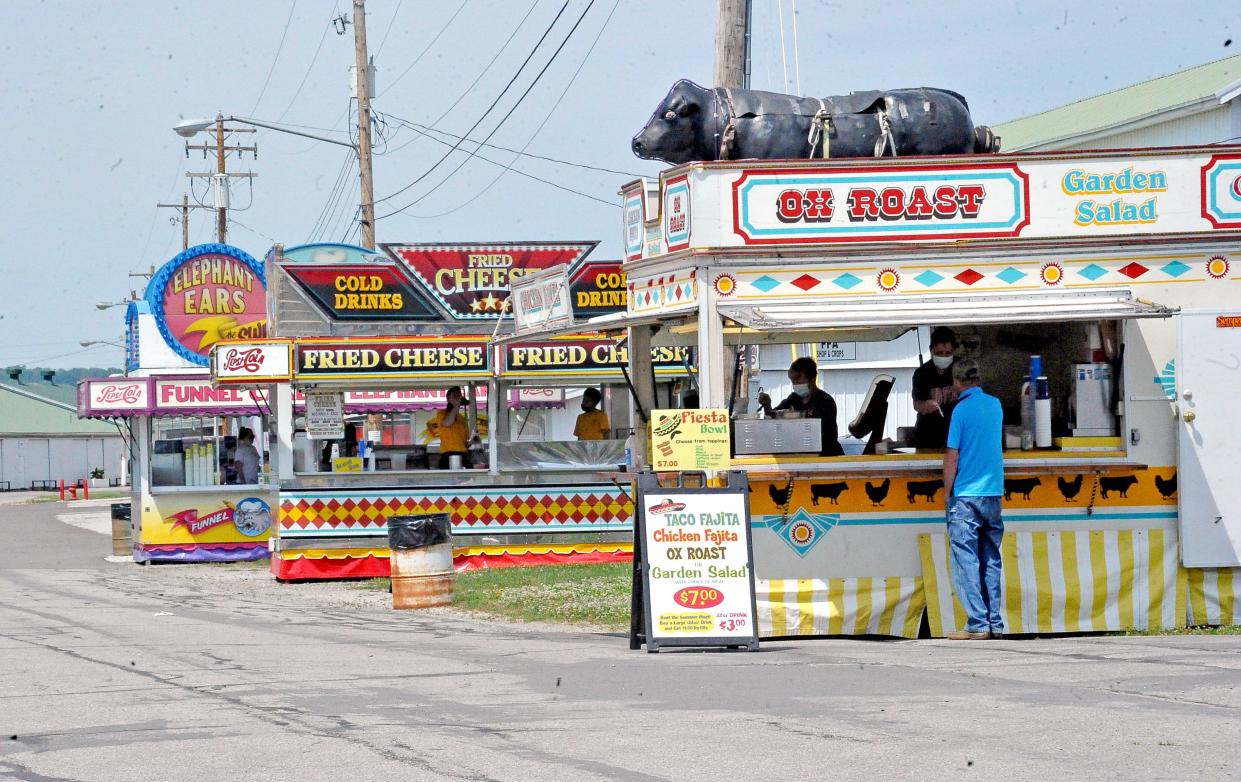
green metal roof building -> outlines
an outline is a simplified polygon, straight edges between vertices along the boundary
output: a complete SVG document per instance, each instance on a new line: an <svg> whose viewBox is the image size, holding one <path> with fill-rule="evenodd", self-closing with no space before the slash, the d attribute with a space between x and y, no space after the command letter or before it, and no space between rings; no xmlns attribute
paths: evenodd
<svg viewBox="0 0 1241 782"><path fill-rule="evenodd" d="M121 460L125 450L121 431L108 422L78 419L74 402L76 392L74 388L43 383L22 384L0 381L0 489L31 489L35 482L46 481L71 483L89 477L92 469L101 468L109 479L123 478L128 472Z"/></svg>
<svg viewBox="0 0 1241 782"><path fill-rule="evenodd" d="M1000 137L1005 152L1129 148L1159 146L1198 145L1241 142L1241 55L1236 55L1129 86L995 126L994 130Z"/></svg>

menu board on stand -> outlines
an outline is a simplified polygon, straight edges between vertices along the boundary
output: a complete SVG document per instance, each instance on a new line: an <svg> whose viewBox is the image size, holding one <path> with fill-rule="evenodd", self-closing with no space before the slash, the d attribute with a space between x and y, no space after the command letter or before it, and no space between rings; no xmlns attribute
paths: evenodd
<svg viewBox="0 0 1241 782"><path fill-rule="evenodd" d="M705 477L697 487L686 485L686 477L695 473L679 473L675 486L664 485L656 473L640 472L636 477L636 517L630 647L637 650L644 642L649 653L667 646L743 648L750 651L758 650L757 615L746 473L739 471L721 472L723 487L706 487Z"/></svg>

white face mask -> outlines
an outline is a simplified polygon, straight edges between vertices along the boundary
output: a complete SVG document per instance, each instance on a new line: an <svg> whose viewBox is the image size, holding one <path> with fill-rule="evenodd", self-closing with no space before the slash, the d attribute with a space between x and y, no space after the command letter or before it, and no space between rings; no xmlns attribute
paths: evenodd
<svg viewBox="0 0 1241 782"><path fill-rule="evenodd" d="M948 368L952 365L954 358L953 356L945 356L933 355L931 359L935 367L942 370Z"/></svg>
<svg viewBox="0 0 1241 782"><path fill-rule="evenodd" d="M810 396L811 392L809 384L793 384L792 388L793 392L803 398L807 398Z"/></svg>

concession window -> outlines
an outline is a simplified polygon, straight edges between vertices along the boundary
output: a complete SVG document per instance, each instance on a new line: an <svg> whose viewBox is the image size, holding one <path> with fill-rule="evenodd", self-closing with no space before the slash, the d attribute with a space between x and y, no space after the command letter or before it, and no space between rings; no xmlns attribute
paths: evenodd
<svg viewBox="0 0 1241 782"><path fill-rule="evenodd" d="M1179 309L1159 305L1133 296L1130 291L1117 288L1082 292L1032 292L990 295L843 298L825 297L802 298L795 301L778 301L747 304L720 304L720 314L746 328L758 331L831 329L950 324L994 324L1057 321L1087 321L1171 317Z"/></svg>

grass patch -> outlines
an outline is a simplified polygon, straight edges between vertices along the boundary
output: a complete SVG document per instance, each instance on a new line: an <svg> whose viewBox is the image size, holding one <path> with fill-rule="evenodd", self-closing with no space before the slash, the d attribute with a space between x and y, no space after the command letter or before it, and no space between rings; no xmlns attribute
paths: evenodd
<svg viewBox="0 0 1241 782"><path fill-rule="evenodd" d="M632 566L628 563L608 563L486 569L457 574L455 588L455 607L524 622L537 621L598 626L610 629L628 628ZM351 583L351 588L384 591L389 590L389 579L377 578Z"/></svg>
<svg viewBox="0 0 1241 782"><path fill-rule="evenodd" d="M129 491L120 492L122 491L100 489L91 490L90 499L128 499L131 495ZM24 504L34 504L56 502L61 502L58 490L58 492L44 493L26 500ZM80 489L78 499L85 499ZM66 501L69 501L69 495L66 491Z"/></svg>
<svg viewBox="0 0 1241 782"><path fill-rule="evenodd" d="M1241 635L1241 625L1226 625L1224 626L1202 626L1172 629L1140 630L1124 631L1106 634L1116 636L1185 636L1208 635Z"/></svg>

